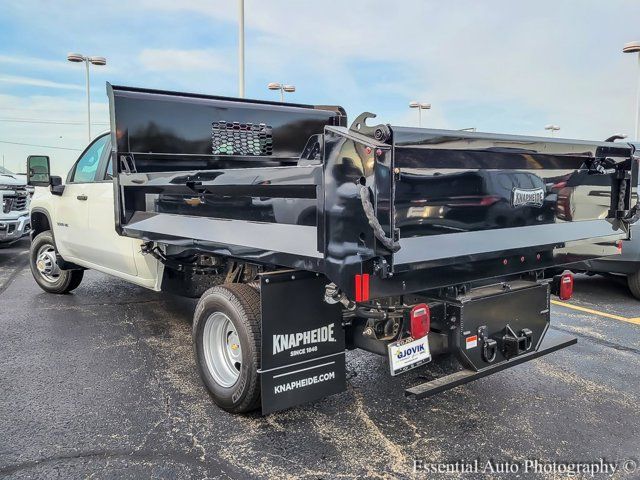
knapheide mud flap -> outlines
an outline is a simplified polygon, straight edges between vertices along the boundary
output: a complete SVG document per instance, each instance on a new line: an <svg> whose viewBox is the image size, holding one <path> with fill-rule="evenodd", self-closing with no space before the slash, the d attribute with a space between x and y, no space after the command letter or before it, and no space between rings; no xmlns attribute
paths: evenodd
<svg viewBox="0 0 640 480"><path fill-rule="evenodd" d="M323 299L326 279L314 273L290 270L263 274L260 279L262 320L261 364L260 375L261 379L262 413L267 414L301 404L314 401L345 390L345 337L340 306L326 304Z"/></svg>

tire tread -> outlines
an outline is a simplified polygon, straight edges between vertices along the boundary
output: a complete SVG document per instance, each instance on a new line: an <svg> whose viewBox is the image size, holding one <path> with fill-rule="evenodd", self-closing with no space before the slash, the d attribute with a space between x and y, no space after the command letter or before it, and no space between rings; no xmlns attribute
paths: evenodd
<svg viewBox="0 0 640 480"><path fill-rule="evenodd" d="M197 340L195 336L199 322L204 320L202 313L206 303L205 299L212 295L222 295L238 310L243 313L242 317L245 321L245 327L254 341L254 347L251 361L259 368L261 361L261 315L260 292L255 288L247 284L228 283L210 288L203 293L194 313L194 345ZM248 393L241 403L227 410L233 413L245 413L257 409L260 405L260 382L258 374L247 387Z"/></svg>

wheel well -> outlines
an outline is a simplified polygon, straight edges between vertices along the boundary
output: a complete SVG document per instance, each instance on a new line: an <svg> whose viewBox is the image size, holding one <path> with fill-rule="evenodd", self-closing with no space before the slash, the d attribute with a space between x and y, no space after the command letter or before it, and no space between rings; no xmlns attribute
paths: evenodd
<svg viewBox="0 0 640 480"><path fill-rule="evenodd" d="M43 232L51 229L51 227L48 216L45 213L36 211L37 212L32 212L31 217L32 238Z"/></svg>

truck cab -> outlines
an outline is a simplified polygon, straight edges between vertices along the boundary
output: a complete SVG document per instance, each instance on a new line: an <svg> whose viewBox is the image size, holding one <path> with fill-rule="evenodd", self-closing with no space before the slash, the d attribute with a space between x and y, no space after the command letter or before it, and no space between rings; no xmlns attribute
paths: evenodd
<svg viewBox="0 0 640 480"><path fill-rule="evenodd" d="M114 227L114 199L113 170L111 160L111 136L109 132L105 132L94 139L80 155L68 173L64 185L59 177L52 177L52 186L48 188L36 187L31 206L32 235L34 239L41 233L50 231L57 259L57 265L70 266L77 272L83 269L94 269L155 290L159 289L158 262L151 257L142 256L140 249L141 242L135 239L118 235ZM65 271L52 264L51 249L43 248L35 260L38 277L46 287L55 289ZM38 162L47 162L46 171L48 171L48 157L31 156L32 168L37 168Z"/></svg>

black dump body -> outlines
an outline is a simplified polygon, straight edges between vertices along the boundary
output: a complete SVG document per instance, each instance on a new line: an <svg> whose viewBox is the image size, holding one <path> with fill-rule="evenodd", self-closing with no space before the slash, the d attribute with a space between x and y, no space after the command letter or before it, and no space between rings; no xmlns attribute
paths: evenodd
<svg viewBox="0 0 640 480"><path fill-rule="evenodd" d="M546 269L617 253L616 242L629 238L627 222L631 201L631 171L638 168L631 146L624 144L385 126L367 127L364 114L349 129L343 108L265 102L108 86L116 171L117 229L123 235L270 266L285 267L324 274L354 301L391 296Z"/></svg>

